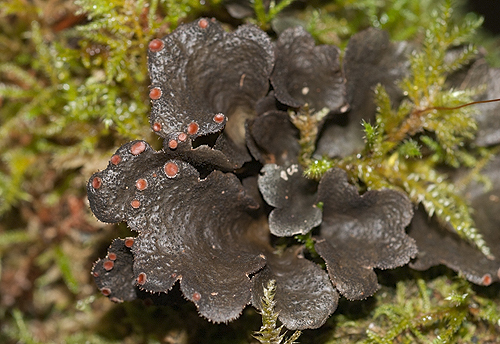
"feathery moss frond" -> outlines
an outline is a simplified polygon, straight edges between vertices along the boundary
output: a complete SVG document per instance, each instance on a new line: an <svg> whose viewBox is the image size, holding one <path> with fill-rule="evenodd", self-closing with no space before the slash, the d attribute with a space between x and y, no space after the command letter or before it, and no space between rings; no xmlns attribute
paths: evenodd
<svg viewBox="0 0 500 344"><path fill-rule="evenodd" d="M252 0L253 6L254 11L256 16L257 25L264 29L269 29L269 24L280 12L291 4L294 0L284 0L277 2L274 0L269 1L269 6L267 10L263 0Z"/></svg>
<svg viewBox="0 0 500 344"><path fill-rule="evenodd" d="M307 178L319 181L324 174L330 169L334 167L337 163L333 160L325 157L319 160L313 160L307 167L304 172L304 174Z"/></svg>
<svg viewBox="0 0 500 344"><path fill-rule="evenodd" d="M375 322L382 324L382 328L374 327L378 330L368 329L366 333L367 337L365 344L381 343L388 344L396 342L411 343L429 343L447 343L454 342L459 336L463 342L469 342L474 335L475 328L471 323L485 321L494 326L498 325L499 313L497 307L475 293L468 282L456 279L451 285L447 279L439 279L433 282L434 288L430 289L424 280L419 279L415 281L407 282L398 282L396 286L396 302L383 304L376 309L374 313ZM439 302L429 303L428 293L432 293ZM418 284L419 296L410 294L415 292L414 283ZM484 307L485 312L479 311L478 307Z"/></svg>
<svg viewBox="0 0 500 344"><path fill-rule="evenodd" d="M420 34L420 28L428 26L432 19L428 14L434 10L439 2L428 0L415 1L411 0L384 1L372 0L354 1L350 0L337 0L320 11L313 8L306 10L307 29L319 42L338 45L344 47L349 37L367 27L376 27L390 32L393 40L406 40L411 39Z"/></svg>
<svg viewBox="0 0 500 344"><path fill-rule="evenodd" d="M289 111L289 116L291 121L300 132L300 137L299 142L301 149L299 156L299 163L306 168L312 163L311 157L314 152L318 133L318 125L330 111L326 108L313 113L306 104L299 112Z"/></svg>
<svg viewBox="0 0 500 344"><path fill-rule="evenodd" d="M420 158L423 156L422 155L419 144L411 138L404 141L403 142L398 148L398 154L406 159L415 158Z"/></svg>
<svg viewBox="0 0 500 344"><path fill-rule="evenodd" d="M274 298L276 290L276 280L270 280L264 288L264 295L262 298L261 306L262 310L261 313L263 325L259 331L255 332L254 336L261 344L295 344L301 333L300 331L296 331L289 337L285 340L286 331L282 334L283 325L278 327L278 314L275 310L276 302Z"/></svg>

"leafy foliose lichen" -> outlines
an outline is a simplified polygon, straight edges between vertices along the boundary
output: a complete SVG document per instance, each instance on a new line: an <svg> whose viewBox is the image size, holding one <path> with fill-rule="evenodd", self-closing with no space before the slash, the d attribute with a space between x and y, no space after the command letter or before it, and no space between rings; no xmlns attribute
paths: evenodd
<svg viewBox="0 0 500 344"><path fill-rule="evenodd" d="M168 33L182 19L213 7L218 1L208 2L203 5L196 1L105 1L83 0L58 6L57 12L47 4L27 4L23 1L15 0L1 5L0 14L2 21L2 33L0 69L0 96L2 108L2 121L0 131L0 147L19 146L1 158L6 167L1 171L0 196L0 213L6 212L21 201L31 201L28 190L39 175L34 166L47 165L47 169L72 171L85 165L84 160L102 158L110 152L108 144L115 140L120 143L149 135L144 125L147 121L148 99L147 57L144 53L144 48L156 35Z"/></svg>
<svg viewBox="0 0 500 344"><path fill-rule="evenodd" d="M422 268L432 248L416 236L417 241L404 232L414 215L412 202L422 205L429 215L471 240L486 254L488 249L476 232L465 201L435 168L441 163L455 168L475 158L462 142L472 139L475 127L468 108L457 105L467 94L446 91L446 76L473 58L468 48L459 53L446 69L432 72L444 63L450 48L460 43L479 24L470 22L463 30L452 30L451 39L438 41L449 36L450 4L434 15L442 21L428 30L423 52L414 52L408 61L403 53L409 45L391 43L383 32L372 29L359 33L348 44L344 62L345 76L338 62L338 49L325 46L315 47L310 36L301 29L285 30L278 40L275 54L265 33L254 26L242 26L233 33L225 33L215 19L202 18L190 24L182 25L169 35L149 42L149 67L152 83L149 94L152 101L151 128L164 139L164 149L155 152L145 141L134 141L124 145L112 156L107 169L92 176L87 186L91 208L96 216L106 222L126 221L131 229L140 233L131 246L133 279L139 289L153 293L167 293L178 280L184 296L196 305L201 315L214 322L225 322L235 319L250 301L261 310L262 287L273 279L280 294L275 304L282 324L291 329L318 328L336 308L338 293L351 300L359 300L373 295L379 287L374 269L395 269L417 258L414 268ZM330 140L331 131L321 129L338 114L363 120L365 146L357 151L361 131L352 124L342 139L356 142L336 160L332 160L328 172L314 171L314 148L317 136ZM269 233L279 236L307 235L311 257L324 260L328 275L314 262L295 255L304 248L273 251ZM444 263L466 275L473 282L488 285L497 277L490 273L497 265L478 252L478 271L488 271L479 278L464 265L445 258L432 260L431 264ZM274 135L258 127L278 121L281 109L288 108L289 121L297 127L300 137L287 125L277 139L268 140L263 134ZM259 194L245 179L255 177L259 162L239 159L232 153L247 147L263 166L258 177ZM232 169L213 162L215 151L220 151L234 163ZM304 178L301 165L310 167L306 174L318 176L319 182ZM325 299L321 307L311 307L312 296ZM422 153L419 141L437 149ZM319 61L333 61L318 68L309 68ZM425 85L431 87L430 91L414 92ZM331 90L322 86L325 82L334 86ZM392 108L392 101L399 103L397 111ZM107 286L105 295L111 295L112 289ZM269 92L269 79L274 89ZM433 66L429 72L424 66Z"/></svg>
<svg viewBox="0 0 500 344"><path fill-rule="evenodd" d="M250 300L260 300L260 285L274 278L281 293L289 293L290 298L279 296L276 301L282 323L290 329L317 328L323 324L336 307L338 291L353 300L372 295L377 287L376 276L371 269L375 267L387 269L406 264L416 251L411 240L402 231L411 218L412 212L405 195L395 191L375 191L360 197L345 177L334 173L327 174L320 184L305 178L298 163L279 166L265 161L258 180L259 193L248 191L257 201L252 198L240 181L255 176L246 176L238 170L239 163L224 175L212 161L214 154L200 154L201 147L210 152L210 141L203 142L195 149L187 147L182 156L174 153L186 142L196 143L198 138L216 134L214 149L218 150L218 140L232 130L230 109L248 97L256 107L257 99L245 91L246 83L255 84L255 75L269 82L270 68L275 62L266 34L254 26L245 26L232 34L225 34L215 20L201 18L197 22L181 26L166 38L151 40L149 61L153 84L150 93L153 103L151 128L166 140L162 151L155 151L144 141L133 141L122 146L111 158L106 169L93 175L87 185L90 208L101 221L110 222L126 221L131 229L139 232L131 248L133 259L133 278L140 289L153 293L167 293L178 280L184 297L196 304L201 315L214 322L225 322L235 319ZM270 233L280 236L306 235L321 224L317 246L342 240L346 249L340 260L332 257L327 247L319 252L327 261L329 276L314 262L295 257L300 249L291 254L280 255L273 252ZM261 147L284 157L286 151L294 152L296 137L289 132L280 140L270 140L279 147L262 147L261 136L251 137L260 121L255 119L250 133L244 135L242 143L253 142L254 155L262 157ZM172 60L186 67L175 69L175 75L183 92L169 91L165 71L170 71ZM369 274L372 289L357 291L355 274L351 273L355 266ZM219 88L211 76L227 63L233 67L244 66L244 73L238 68L224 68ZM191 95L206 95L206 106L188 103ZM209 79L196 82L191 68L208 73ZM215 70L210 67L212 60L206 58L212 52L218 56ZM344 226L337 229L331 217L341 216ZM328 214L324 223L317 203L322 203ZM331 66L336 79L343 80L338 66ZM320 307L313 307L315 297L326 299ZM332 112L343 103L343 92L335 92L340 98ZM105 290L109 297L118 286L107 286ZM390 242L395 251L378 249ZM256 45L265 47L257 51L246 47ZM213 36L225 39L212 45ZM353 266L347 269L334 267L346 264ZM274 69L287 68L284 64L276 64ZM307 44L304 48L315 50L314 44ZM351 233L361 233L359 242ZM253 60L264 62L251 64L244 62ZM185 48L174 49L177 42ZM314 54L304 61L315 60ZM383 208L384 199L390 205ZM264 207L265 202L275 210ZM184 36L195 37L184 41Z"/></svg>
<svg viewBox="0 0 500 344"><path fill-rule="evenodd" d="M473 283L488 285L499 278L497 261L488 259L489 249L475 230L469 207L443 173L437 171L438 166L469 167L480 158L466 143L474 138L475 126L469 107L460 105L473 94L447 90L447 76L473 59L470 46L451 54L450 49L463 42L480 23L466 23L463 28L451 29L450 3L432 15L440 21L428 29L422 51L416 50L408 58L409 44L391 43L385 33L372 28L355 35L347 46L343 70L338 62L338 49L314 45L310 36L301 29L285 30L278 39L275 53L266 34L255 26L243 26L232 33L225 33L215 19L204 18L178 27L172 34L149 42L149 67L152 83L149 94L153 104L150 127L165 140L161 151L154 151L145 141L134 141L122 146L111 158L106 170L94 174L88 182L89 201L94 214L106 222L126 221L139 235L133 240L131 270L137 288L150 293L167 293L178 280L184 297L194 303L203 317L215 322L233 321L249 302L265 312L270 305L260 305L268 281L275 281L279 294L271 306L280 312L271 317L290 329L318 328L337 307L338 294L355 301L374 295L379 286L374 268L393 269L410 263L415 270L442 263L461 273ZM478 254L471 263L433 249L438 240L419 227L420 211L412 222L414 207L420 204L430 218L434 216L440 227L447 227L478 245L482 253L464 242L455 246ZM315 144L319 135L330 147L340 140L331 131L338 132L349 148L322 163L328 170L315 170ZM284 237L300 234L305 246L274 249L271 234ZM259 127L271 123L284 123L283 132L268 140L264 135L275 135ZM217 150L234 162L231 169L212 162ZM352 116L348 131L337 126L335 116ZM252 155L238 161L233 152L248 148ZM314 69L309 68L318 61L335 61ZM319 182L303 177L302 166L309 167L304 175L315 176ZM321 307L313 307L315 297L324 300ZM322 87L324 73L332 89ZM299 255L306 248L313 261ZM361 120L364 131L356 128L354 120ZM260 194L255 189L255 178L262 163L257 181ZM105 295L111 295L113 289L106 286ZM280 337L280 328L270 331ZM321 269L322 258L328 273ZM302 53L294 56L295 47ZM410 225L410 236L404 231ZM274 89L269 92L269 79Z"/></svg>

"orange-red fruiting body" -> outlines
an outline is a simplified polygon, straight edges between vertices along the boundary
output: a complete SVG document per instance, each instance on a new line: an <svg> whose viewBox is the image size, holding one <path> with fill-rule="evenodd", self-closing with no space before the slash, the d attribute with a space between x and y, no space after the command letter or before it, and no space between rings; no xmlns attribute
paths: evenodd
<svg viewBox="0 0 500 344"><path fill-rule="evenodd" d="M168 147L173 150L177 148L178 144L179 143L175 140L173 139L168 142Z"/></svg>
<svg viewBox="0 0 500 344"><path fill-rule="evenodd" d="M145 150L146 146L144 142L143 141L139 141L132 146L130 150L133 155L138 155L142 153Z"/></svg>
<svg viewBox="0 0 500 344"><path fill-rule="evenodd" d="M146 283L147 277L145 273L143 272L142 272L138 275L137 280L137 282L138 284L143 285Z"/></svg>
<svg viewBox="0 0 500 344"><path fill-rule="evenodd" d="M178 172L178 165L172 162L169 162L165 164L164 169L167 176L167 177L172 178L176 176Z"/></svg>
<svg viewBox="0 0 500 344"><path fill-rule="evenodd" d="M92 187L95 189L99 189L102 185L102 181L100 177L94 177L92 181Z"/></svg>
<svg viewBox="0 0 500 344"><path fill-rule="evenodd" d="M483 285L488 286L492 283L492 278L490 274L485 274L482 279Z"/></svg>
<svg viewBox="0 0 500 344"><path fill-rule="evenodd" d="M200 28L205 29L208 25L208 21L205 19L200 19L198 24Z"/></svg>
<svg viewBox="0 0 500 344"><path fill-rule="evenodd" d="M164 44L162 40L158 39L153 39L149 44L149 49L154 52L157 52L162 50L164 46Z"/></svg>
<svg viewBox="0 0 500 344"><path fill-rule="evenodd" d="M114 266L114 262L110 260L108 260L103 263L104 270L108 271L112 270Z"/></svg>
<svg viewBox="0 0 500 344"><path fill-rule="evenodd" d="M131 201L131 206L135 209L139 208L140 206L140 201L136 199L135 199Z"/></svg>
<svg viewBox="0 0 500 344"><path fill-rule="evenodd" d="M195 122L191 122L193 123L190 123L187 130L188 134L193 135L194 135L198 132L199 128L199 125Z"/></svg>
<svg viewBox="0 0 500 344"><path fill-rule="evenodd" d="M111 160L110 160L113 165L117 165L121 161L121 157L118 155L116 154L111 157Z"/></svg>
<svg viewBox="0 0 500 344"><path fill-rule="evenodd" d="M162 94L161 88L155 87L150 90L149 97L154 100L156 100L160 98Z"/></svg>
<svg viewBox="0 0 500 344"><path fill-rule="evenodd" d="M213 119L216 123L220 123L219 124L223 122L225 118L224 114L220 113L218 114L216 114L213 118Z"/></svg>
<svg viewBox="0 0 500 344"><path fill-rule="evenodd" d="M160 131L162 129L162 125L160 123L156 122L153 125L153 130L156 132Z"/></svg>
<svg viewBox="0 0 500 344"><path fill-rule="evenodd" d="M135 185L138 190L141 191L147 188L148 185L147 180L141 178L137 180Z"/></svg>
<svg viewBox="0 0 500 344"><path fill-rule="evenodd" d="M126 247L130 248L132 247L134 243L134 239L132 238L127 238L124 243Z"/></svg>
<svg viewBox="0 0 500 344"><path fill-rule="evenodd" d="M186 141L187 137L187 134L185 133L180 133L178 136L179 141L183 142Z"/></svg>

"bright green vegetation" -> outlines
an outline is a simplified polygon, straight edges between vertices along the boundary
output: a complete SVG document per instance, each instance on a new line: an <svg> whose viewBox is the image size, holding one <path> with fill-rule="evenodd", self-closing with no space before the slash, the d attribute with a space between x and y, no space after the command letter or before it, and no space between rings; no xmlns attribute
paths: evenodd
<svg viewBox="0 0 500 344"><path fill-rule="evenodd" d="M434 283L438 284L440 291L446 293L439 296L441 305L435 305L431 299L431 290L424 279L417 278L409 287L407 283L398 282L396 286L395 302L382 305L375 310L374 317L381 326L369 328L366 333L367 338L364 343L375 343L379 344L392 343L398 339L403 343L428 342L432 337L432 343L438 344L453 343L458 341L471 342L477 328L477 323L485 322L493 326L498 325L500 314L496 305L489 300L477 295L465 281L459 279L450 284L445 279L437 279ZM408 295L412 292L411 287L419 290L417 297L408 299Z"/></svg>
<svg viewBox="0 0 500 344"><path fill-rule="evenodd" d="M254 22L258 25L260 25L262 29L269 29L269 23L284 9L291 4L295 0L285 0L277 2L274 0L270 0L267 10L263 0L253 0L253 7L255 14L256 18Z"/></svg>
<svg viewBox="0 0 500 344"><path fill-rule="evenodd" d="M466 343L495 341L497 337L500 315L498 303L491 300L492 294L485 294L490 291L483 288L472 288L470 284L461 278L446 276L442 276L435 278L429 278L435 271L418 274L401 268L392 274L384 275L391 280L390 287L386 285L373 297L377 300L364 311L370 316L357 316L352 309L346 308L343 313L337 316L338 331L325 343L333 344L356 343L370 344L413 343ZM409 279L392 280L397 275L402 275ZM359 330L360 324L364 325L364 330ZM492 291L493 295L499 291Z"/></svg>
<svg viewBox="0 0 500 344"><path fill-rule="evenodd" d="M419 34L422 27L427 27L431 21L429 15L430 11L436 8L439 3L431 0L416 1L410 0L383 1L371 0L340 0L329 3L321 10L310 8L305 14L309 25L308 30L321 42L344 45L348 37L364 28L371 26L383 29L391 32L391 37L395 40L403 40L415 38Z"/></svg>
<svg viewBox="0 0 500 344"><path fill-rule="evenodd" d="M285 339L286 331L283 334L283 325L278 326L278 314L275 310L276 301L273 300L276 292L276 283L274 280L270 280L264 288L264 294L261 305L262 309L261 313L262 319L262 328L253 335L261 344L295 344L301 333L300 331L296 331L289 337Z"/></svg>
<svg viewBox="0 0 500 344"><path fill-rule="evenodd" d="M105 167L112 152L123 143L136 138L146 139L158 147L160 143L150 130L147 117L149 109L146 49L151 38L164 36L180 24L204 15L234 24L218 0L211 1L185 0L87 0L50 2L14 0L0 1L0 197L0 343L186 343L188 338L193 342L242 343L255 342L253 335L263 319L263 326L256 336L262 339L274 332L276 342L285 340L273 309L273 287L267 287L262 317L248 307L241 318L230 324L214 325L198 317L194 306L173 295L172 307L147 307L139 302L115 304L98 295L89 272L93 261L103 254L112 237L131 235L124 226L104 226L91 217L86 201L85 183L92 172ZM333 165L344 167L361 188L393 187L406 191L412 199L445 221L451 221L458 232L487 253L487 249L470 218L470 211L444 176L434 169L438 164L471 167L471 178L477 178L477 172L493 153L487 150L471 150L463 143L474 136L474 122L469 120L474 107L445 110L469 102L475 90L452 92L445 87L445 76L474 56L475 48L468 45L453 63L444 63L444 51L457 44L473 42L480 20L473 16L452 15L453 6L447 1L413 0L384 1L380 0L314 2L299 12L292 1L273 2L267 10L262 0L254 0L255 17L247 19L268 30L289 16L303 22L318 41L344 47L351 35L368 26L375 26L388 30L393 39L408 39L423 43L420 52L411 57L412 74L400 84L409 98L395 110L382 87L377 89L378 114L376 123L365 123L366 146L360 157L350 157L340 161L309 161L313 140L304 139L303 163L312 164L308 172L316 178ZM486 289L473 286L461 279L443 275L437 277L431 272L413 276L406 268L380 274L382 289L374 297L362 302L342 301L338 310L320 330L302 332L300 343L405 343L494 341L500 325L498 284ZM386 163L399 169L401 180L395 177L392 168L380 168ZM311 237L303 237L303 241L313 250ZM434 153L423 157L423 145ZM418 135L420 128L433 135ZM291 335L287 340L293 342L299 335ZM355 163L360 169L348 168Z"/></svg>

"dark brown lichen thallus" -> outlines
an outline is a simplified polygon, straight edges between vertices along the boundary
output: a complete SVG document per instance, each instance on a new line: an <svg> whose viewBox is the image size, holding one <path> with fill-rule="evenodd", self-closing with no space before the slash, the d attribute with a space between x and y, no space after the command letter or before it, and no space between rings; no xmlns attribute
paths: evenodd
<svg viewBox="0 0 500 344"><path fill-rule="evenodd" d="M155 180L153 176L156 172L152 170L158 169L165 164L168 159L164 154L154 151L149 144L141 140L127 143L121 147L111 156L108 166L105 170L96 173L91 177L87 186L87 192L91 210L98 219L104 222L110 223L114 223L128 220L135 210L139 211L145 207L150 201L148 195Z"/></svg>
<svg viewBox="0 0 500 344"><path fill-rule="evenodd" d="M154 151L145 141L137 140L128 143L119 148L111 157L105 170L95 173L90 179L87 185L87 192L91 209L96 217L103 222L112 223L123 221L127 219L127 213L122 203L127 202L131 208L139 208L140 204L140 200L133 194L137 190L146 190L148 183L147 176L147 164L140 162L150 156L154 156Z"/></svg>
<svg viewBox="0 0 500 344"><path fill-rule="evenodd" d="M475 213L476 224L481 226L481 233L495 255L494 259L489 259L476 248L466 242L455 233L446 228L434 218L430 219L426 212L420 206L408 230L409 235L416 240L419 251L415 260L410 264L411 268L421 271L442 264L459 273L471 282L480 285L487 286L500 280L500 260L497 255L500 248L498 230L498 217L500 206L486 203L489 197L488 193L475 198L476 203L481 197L479 204L472 202ZM482 216L487 212L491 212L493 223L488 224ZM480 209L474 206L481 205Z"/></svg>
<svg viewBox="0 0 500 344"><path fill-rule="evenodd" d="M364 299L374 294L378 288L377 278L374 268L385 269L393 269L407 264L417 253L417 246L414 240L406 234L405 229L409 224L413 216L413 205L406 195L398 191L385 189L379 190L371 190L360 195L356 187L348 183L348 177L346 172L337 167L328 171L321 180L318 189L318 202L323 202L323 221L320 227L319 235L316 239L315 249L324 260L330 277L339 292L348 299L355 300Z"/></svg>
<svg viewBox="0 0 500 344"><path fill-rule="evenodd" d="M131 301L137 298L137 290L133 276L132 263L133 265L133 256L130 248L126 243L133 238L115 239L108 249L107 258L99 259L94 265L91 273L95 280L97 287L103 295L108 297L115 302Z"/></svg>
<svg viewBox="0 0 500 344"><path fill-rule="evenodd" d="M141 222L140 226L134 229L141 231L147 224L147 214L157 198L157 190L167 190L171 188L175 189L179 187L178 180L187 178L198 180L199 174L196 169L188 163L179 159L169 151L164 150L156 151L144 141L138 140L123 145L112 156L106 169L96 173L89 180L87 190L90 207L95 216L101 221L108 223L114 223L125 221ZM183 132L176 136L180 143L188 139L183 137Z"/></svg>
<svg viewBox="0 0 500 344"><path fill-rule="evenodd" d="M174 284L179 280L181 290L185 297L195 303L201 315L215 322L225 322L235 319L248 304L250 300L251 282L249 276L262 269L265 264L265 259L258 250L248 245L242 232L246 231L252 219L247 210L257 203L245 194L245 190L238 178L234 174L214 171L201 180L198 171L190 165L179 160L169 159L164 164L159 172L164 178L163 183L151 198L155 199L154 206L145 207L129 224L133 230L142 225L142 218L155 220L145 230L139 229L140 233L132 245L134 258L134 280L139 289L153 293L163 292L171 289ZM204 261L210 261L210 268L206 269L206 264L199 264ZM161 250L153 249L161 245Z"/></svg>
<svg viewBox="0 0 500 344"><path fill-rule="evenodd" d="M393 104L399 104L404 97L403 93L399 86L399 81L410 73L408 59L413 49L412 45L407 42L391 42L388 33L374 28L369 28L354 35L350 38L343 57L343 68L346 81L346 99L349 106L349 113L345 116L340 116L338 120L327 121L317 142L315 156L318 157L327 156L331 158L342 158L353 154L355 155L365 147L364 131L359 129L359 125L362 121L374 123L377 112L377 105L374 99L374 88L380 83L387 91Z"/></svg>
<svg viewBox="0 0 500 344"><path fill-rule="evenodd" d="M284 237L286 236L290 237L299 234L305 235L316 226L320 225L322 218L322 211L316 206L317 200L316 190L317 184L313 181L304 177L302 167L297 163L284 166L279 166L275 164L267 164L262 168L258 180L259 189L265 201L274 208L269 215L269 229L273 235Z"/></svg>
<svg viewBox="0 0 500 344"><path fill-rule="evenodd" d="M318 111L324 108L338 112L343 112L347 109L345 80L340 63L340 49L332 45L324 45L316 46L314 39L304 28L299 26L288 29L281 33L276 43L276 64L270 79L274 89L276 98L282 103L292 107L301 107L307 103L311 109Z"/></svg>
<svg viewBox="0 0 500 344"><path fill-rule="evenodd" d="M270 75L274 61L273 45L266 33L254 26L244 25L233 32L226 32L218 21L207 18L201 18L194 22L180 26L170 34L160 39L155 39L150 42L148 52L148 65L151 81L149 93L152 104L150 124L154 132L166 139L172 140L172 134L183 132L191 139L201 136L220 132L225 126L228 119L235 126L243 126L244 121L230 119L232 115L240 113L242 107L253 108L256 102L268 92ZM239 132L241 128L236 128L235 132ZM176 144L172 141L171 146Z"/></svg>
<svg viewBox="0 0 500 344"><path fill-rule="evenodd" d="M276 283L275 310L279 315L279 319L286 328L292 330L314 329L322 326L338 306L339 294L330 281L327 273L318 265L302 256L303 248L299 246L293 246L278 254L266 253L266 267L252 278L253 287L252 292L252 303L258 310L262 310L262 299L264 295L263 287L269 285L269 281L274 280Z"/></svg>
<svg viewBox="0 0 500 344"><path fill-rule="evenodd" d="M269 111L248 122L247 126L248 130L247 143L248 148L254 158L263 164L276 164L281 166L290 165L298 162L298 158L300 150L299 137L299 130L291 123L289 114L284 111Z"/></svg>

